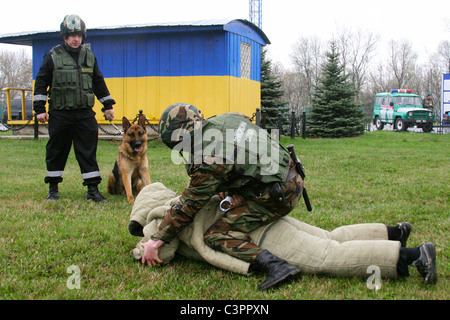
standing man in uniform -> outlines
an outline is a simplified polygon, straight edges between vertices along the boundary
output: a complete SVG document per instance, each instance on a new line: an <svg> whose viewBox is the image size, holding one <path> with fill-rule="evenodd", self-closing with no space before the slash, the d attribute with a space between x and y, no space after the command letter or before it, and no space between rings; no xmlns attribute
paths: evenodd
<svg viewBox="0 0 450 320"><path fill-rule="evenodd" d="M432 95L430 92L424 100L423 103L423 107L430 110L430 111L434 111L434 104L433 100Z"/></svg>
<svg viewBox="0 0 450 320"><path fill-rule="evenodd" d="M114 115L113 107L115 103L110 94L98 65L96 58L92 51L83 45L86 37L86 27L84 21L77 15L66 15L60 26L60 32L63 42L49 51L45 56L35 81L33 107L38 121L44 123L48 121L49 139L46 149L46 155L47 175L44 182L49 184L49 192L46 201L54 201L59 199L58 184L63 181L62 176L72 144L80 168L84 186L88 187L86 198L95 202L108 202L98 191L98 185L102 180L97 162L96 155L98 139L98 126L93 109L96 96L103 105L104 116L113 119ZM46 111L47 93L49 97L49 109L48 114Z"/></svg>

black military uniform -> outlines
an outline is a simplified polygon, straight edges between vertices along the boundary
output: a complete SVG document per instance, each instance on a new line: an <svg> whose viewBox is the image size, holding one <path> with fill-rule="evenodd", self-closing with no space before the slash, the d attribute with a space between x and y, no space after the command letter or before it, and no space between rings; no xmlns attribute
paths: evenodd
<svg viewBox="0 0 450 320"><path fill-rule="evenodd" d="M58 183L62 182L62 174L73 142L76 158L79 164L83 180L83 185L88 186L87 198L99 202L107 201L99 192L97 186L102 181L96 158L98 135L98 126L92 106L94 105L94 94L105 107L101 111L112 109L115 102L111 97L94 55L91 51L82 45L76 49L71 48L64 42L46 54L35 81L33 108L36 114L46 113L45 107L47 100L47 94L49 94L49 113L48 128L50 137L46 150L47 175L44 181L50 184L48 201L59 199ZM85 24L77 15L66 16L61 26L61 32L63 39L72 33L81 33L85 39ZM80 28L67 27L71 22Z"/></svg>

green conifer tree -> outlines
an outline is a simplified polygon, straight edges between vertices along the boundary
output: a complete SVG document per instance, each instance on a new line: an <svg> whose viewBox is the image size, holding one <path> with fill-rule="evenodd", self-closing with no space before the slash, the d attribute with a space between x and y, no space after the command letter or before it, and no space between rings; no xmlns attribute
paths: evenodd
<svg viewBox="0 0 450 320"><path fill-rule="evenodd" d="M275 76L272 73L271 61L266 58L266 50L263 48L261 58L261 111L266 112L266 128L269 129L277 128L277 123L279 115L281 116L283 127L287 127L289 119L288 120L289 110L284 106L288 103L282 101L281 98L285 92L281 89L282 81L277 80Z"/></svg>
<svg viewBox="0 0 450 320"><path fill-rule="evenodd" d="M354 137L364 134L363 112L359 106L355 101L356 94L351 83L347 81L343 66L339 62L339 54L336 42L330 42L330 51L326 53L327 60L322 66L322 76L319 78L318 85L314 87L311 112L308 118L308 136L316 136L326 138Z"/></svg>

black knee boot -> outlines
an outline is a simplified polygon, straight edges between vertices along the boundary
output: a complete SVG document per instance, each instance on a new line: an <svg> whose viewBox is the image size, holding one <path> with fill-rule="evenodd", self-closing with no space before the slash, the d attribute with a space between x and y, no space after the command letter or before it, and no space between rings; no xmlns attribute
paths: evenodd
<svg viewBox="0 0 450 320"><path fill-rule="evenodd" d="M269 251L265 250L257 256L252 268L260 269L264 271L267 275L266 280L261 284L257 287L261 290L265 290L283 281L290 276L292 276L300 272L298 268L289 264L288 262L273 255Z"/></svg>
<svg viewBox="0 0 450 320"><path fill-rule="evenodd" d="M98 186L96 185L88 185L88 190L86 195L86 199L88 200L92 200L95 202L99 203L103 203L108 202L101 194L98 189Z"/></svg>
<svg viewBox="0 0 450 320"><path fill-rule="evenodd" d="M49 190L48 195L46 199L47 202L53 201L57 201L59 198L58 183L52 182L50 182L49 185Z"/></svg>

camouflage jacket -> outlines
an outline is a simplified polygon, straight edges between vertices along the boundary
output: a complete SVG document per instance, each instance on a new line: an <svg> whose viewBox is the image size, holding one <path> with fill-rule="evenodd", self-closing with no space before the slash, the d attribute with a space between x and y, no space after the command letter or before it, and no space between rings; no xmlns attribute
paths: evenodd
<svg viewBox="0 0 450 320"><path fill-rule="evenodd" d="M183 228L191 223L196 215L204 205L206 205L213 196L221 192L225 192L238 193L247 199L255 198L261 195L267 184L276 181L281 181L286 176L289 169L290 161L290 157L285 154L287 151L280 147L279 151L282 155L280 159L278 170L268 177L259 179L250 175L255 172L244 172L243 166L238 163L236 164L225 161L217 161L216 157L210 156L203 156L203 161L194 161L188 168L188 174L190 178L189 185L183 191L181 197L181 204L174 206L165 217L159 227L157 232L152 237L153 240L162 240L167 243L171 241ZM242 121L242 118L231 115L232 122L238 121ZM218 120L222 116L218 116L214 121L210 121L210 123L218 122L223 123ZM210 128L207 124L203 127ZM215 127L220 127L220 125L215 125ZM208 141L204 146L208 146Z"/></svg>
<svg viewBox="0 0 450 320"><path fill-rule="evenodd" d="M429 109L433 109L434 105L433 100L431 99L424 99L423 106L425 108Z"/></svg>
<svg viewBox="0 0 450 320"><path fill-rule="evenodd" d="M189 170L190 181L188 186L184 189L180 198L181 204L176 205L166 214L157 231L152 237L153 240L162 240L168 244L183 228L191 223L196 215L204 205L208 203L212 197L220 192L225 190L223 183L227 180L223 178L227 176L233 171L233 164L213 164L209 165L195 165Z"/></svg>

